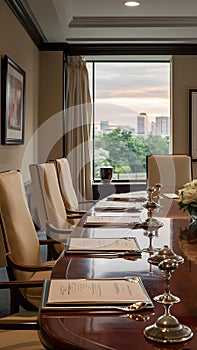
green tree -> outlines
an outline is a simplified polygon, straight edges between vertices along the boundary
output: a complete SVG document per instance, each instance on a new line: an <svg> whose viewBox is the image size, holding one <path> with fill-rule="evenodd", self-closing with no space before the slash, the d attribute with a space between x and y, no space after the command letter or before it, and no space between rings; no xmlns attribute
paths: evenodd
<svg viewBox="0 0 197 350"><path fill-rule="evenodd" d="M160 135L154 135L156 136L150 135L145 141L146 144L149 150L149 153L156 154L169 154L169 137L167 136L163 137Z"/></svg>
<svg viewBox="0 0 197 350"><path fill-rule="evenodd" d="M125 130L120 129L116 129L110 133L106 133L101 136L95 137L94 146L95 144L95 170L102 165L110 165L114 167L114 172L120 173L120 169L125 169L122 167L129 167L126 169L130 169L130 172L144 172L146 168L146 156L152 153L159 154L165 154L169 153L169 138L158 135L154 136L150 135L146 138L139 136L132 135L132 132ZM100 156L106 153L106 157Z"/></svg>

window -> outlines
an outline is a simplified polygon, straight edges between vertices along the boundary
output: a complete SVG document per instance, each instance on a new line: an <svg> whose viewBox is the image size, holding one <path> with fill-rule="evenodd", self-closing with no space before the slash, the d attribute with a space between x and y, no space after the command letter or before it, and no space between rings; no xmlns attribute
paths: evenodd
<svg viewBox="0 0 197 350"><path fill-rule="evenodd" d="M151 153L160 154L168 154L170 151L170 60L167 61L92 61L87 63L87 67L89 72L91 93L94 104L93 129L93 152L94 156L93 169L93 180L100 180L100 166L113 166L113 180L127 181L146 180L146 156Z"/></svg>

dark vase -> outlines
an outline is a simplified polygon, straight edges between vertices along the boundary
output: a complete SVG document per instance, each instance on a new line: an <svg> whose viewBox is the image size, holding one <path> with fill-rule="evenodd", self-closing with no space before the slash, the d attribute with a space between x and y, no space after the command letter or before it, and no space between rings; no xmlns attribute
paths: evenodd
<svg viewBox="0 0 197 350"><path fill-rule="evenodd" d="M105 183L109 183L111 181L113 173L113 167L111 166L102 166L104 167L100 167L100 177L102 182Z"/></svg>

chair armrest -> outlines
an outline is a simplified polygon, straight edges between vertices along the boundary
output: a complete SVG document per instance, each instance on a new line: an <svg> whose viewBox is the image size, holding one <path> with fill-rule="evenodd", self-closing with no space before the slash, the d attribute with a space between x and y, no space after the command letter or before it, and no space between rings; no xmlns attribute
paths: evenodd
<svg viewBox="0 0 197 350"><path fill-rule="evenodd" d="M31 288L38 287L42 287L44 282L43 280L39 280L35 281L10 281L0 282L0 289L22 288L26 288L33 287Z"/></svg>
<svg viewBox="0 0 197 350"><path fill-rule="evenodd" d="M0 318L0 329L3 330L36 330L36 331L40 329L38 322L38 312L34 311L22 311L24 312L20 312L12 314L11 315Z"/></svg>
<svg viewBox="0 0 197 350"><path fill-rule="evenodd" d="M81 201L77 202L80 204L91 203L96 203L100 200L86 200L85 201Z"/></svg>
<svg viewBox="0 0 197 350"><path fill-rule="evenodd" d="M52 238L48 238L50 239L40 239L39 242L40 245L46 245L47 244L48 245L53 244L51 245L55 244L59 244L60 243L59 239L58 241ZM61 242L64 242L64 240L61 240Z"/></svg>
<svg viewBox="0 0 197 350"><path fill-rule="evenodd" d="M67 210L65 211L69 214L67 215L78 215L82 216L86 214L88 212L84 211L79 211L81 210L77 211Z"/></svg>
<svg viewBox="0 0 197 350"><path fill-rule="evenodd" d="M83 215L77 214L67 214L67 219L81 219Z"/></svg>
<svg viewBox="0 0 197 350"><path fill-rule="evenodd" d="M46 222L46 230L47 236L48 236L50 232L57 234L61 234L65 237L62 238L69 238L72 232L72 230L66 229L59 229L50 223L48 222Z"/></svg>
<svg viewBox="0 0 197 350"><path fill-rule="evenodd" d="M83 201L78 201L78 206L80 211L84 211L85 210L86 212L90 210L98 201L99 200L83 200L85 201L81 200Z"/></svg>
<svg viewBox="0 0 197 350"><path fill-rule="evenodd" d="M17 262L10 253L7 256L11 263L17 270L33 272L44 271L48 271L53 269L54 265L55 264L47 265L39 265L41 266L33 265L27 265L20 263Z"/></svg>

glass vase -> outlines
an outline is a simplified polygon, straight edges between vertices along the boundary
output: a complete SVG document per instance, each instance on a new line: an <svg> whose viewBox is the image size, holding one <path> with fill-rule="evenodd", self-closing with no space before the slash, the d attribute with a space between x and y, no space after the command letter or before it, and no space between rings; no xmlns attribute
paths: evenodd
<svg viewBox="0 0 197 350"><path fill-rule="evenodd" d="M196 222L197 224L197 209L195 210L194 208L190 213L191 222L194 223L192 222Z"/></svg>
<svg viewBox="0 0 197 350"><path fill-rule="evenodd" d="M189 231L191 236L196 235L197 233L197 210L193 210L190 212L190 216L191 222L189 226Z"/></svg>

